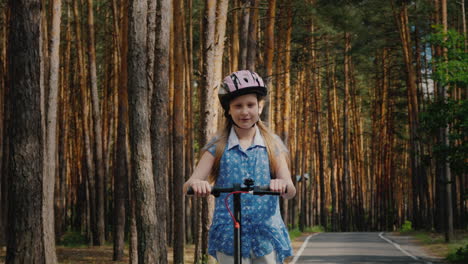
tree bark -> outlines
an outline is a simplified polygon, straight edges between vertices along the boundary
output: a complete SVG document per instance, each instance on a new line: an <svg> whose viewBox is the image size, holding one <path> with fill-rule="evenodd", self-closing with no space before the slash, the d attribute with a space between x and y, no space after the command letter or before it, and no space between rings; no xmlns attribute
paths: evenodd
<svg viewBox="0 0 468 264"><path fill-rule="evenodd" d="M403 2L397 11L394 6L394 14L400 35L406 71L407 99L408 99L408 120L410 136L410 150L412 154L411 156L410 154L411 164L410 168L413 181L413 209L416 216L414 220L415 224L415 227L420 227L423 221L420 208L417 201L422 200L421 193L416 190L422 177L421 168L421 150L420 141L418 133L419 125L419 108L417 94L416 74L413 64L413 58L407 10L407 5Z"/></svg>
<svg viewBox="0 0 468 264"><path fill-rule="evenodd" d="M129 102L130 138L133 187L133 192L136 203L136 219L138 234L138 263L157 263L157 248L155 191L152 166L149 118L148 95L147 72L146 68L147 64L146 54L147 50L147 0L130 0L129 17L129 39L128 74Z"/></svg>
<svg viewBox="0 0 468 264"><path fill-rule="evenodd" d="M8 26L5 26L1 29L0 34L1 39L0 46L0 120L0 184L0 244L3 245L6 243L6 234L7 210L7 177L4 175L8 175L6 167L7 163L6 161L7 157L7 147L8 143L6 130L7 124L7 105L6 100L7 88L6 84L8 83L7 79L8 75L7 68L7 55L6 51L7 47L7 32ZM0 19L3 21L8 21L7 12L7 8L3 8L0 14Z"/></svg>
<svg viewBox="0 0 468 264"><path fill-rule="evenodd" d="M331 91L333 87L333 81L332 72L331 68L333 67L330 57L329 53L329 46L327 42L326 58L327 66L326 74L327 82L327 111L328 147L328 166L330 175L330 179L331 203L331 231L337 231L338 229L337 223L338 211L338 205L337 196L335 167L334 156L333 125L334 127L333 114L333 107L331 95Z"/></svg>
<svg viewBox="0 0 468 264"><path fill-rule="evenodd" d="M454 238L453 215L452 192L452 178L449 160L447 156L443 165L445 172L445 181L446 195L445 199L446 203L446 217L445 242L451 242ZM442 19L443 31L446 35L448 26L447 23L447 0L441 0L441 15ZM441 143L446 147L450 147L449 134L449 126L447 123L447 127L441 128ZM449 98L448 91L447 92L448 87L442 85L440 93L440 98L446 102ZM448 49L444 48L443 53L444 60L447 64L448 59L447 50ZM446 42L447 37L443 38ZM448 71L446 74L448 75Z"/></svg>
<svg viewBox="0 0 468 264"><path fill-rule="evenodd" d="M57 162L57 127L58 105L59 80L60 48L60 31L61 15L62 11L61 6L61 0L54 0L52 3L52 27L50 35L49 68L49 88L47 104L46 127L46 134L45 145L46 145L44 166L43 201L44 234L44 238L45 249L50 251L45 253L46 263L57 263L57 259L55 254L55 236L54 213L54 193L56 173L58 165Z"/></svg>
<svg viewBox="0 0 468 264"><path fill-rule="evenodd" d="M169 147L169 135L167 127L169 122L169 65L170 61L169 57L170 45L170 26L172 22L172 1L166 0L159 0L157 4L156 25L157 29L156 34L156 50L155 57L158 62L158 67L155 68L155 84L152 99L151 139L152 143L154 182L155 182L157 206L156 211L157 223L158 259L158 263L164 264L168 262L166 240L167 224L166 220L168 201L167 189L168 181L169 155L170 154L167 150Z"/></svg>
<svg viewBox="0 0 468 264"><path fill-rule="evenodd" d="M184 116L185 108L184 104L185 90L185 77L184 38L184 28L183 23L185 22L184 15L184 0L174 0L174 17L179 18L174 21L174 61L175 65L174 78L174 96L173 131L173 174L173 191L174 213L173 219L178 218L183 222L174 224L174 264L184 264L184 254L185 228L184 219L185 207L184 202L185 198L182 187L185 180L185 148L184 144L185 136L184 124L185 114Z"/></svg>
<svg viewBox="0 0 468 264"><path fill-rule="evenodd" d="M247 69L252 71L256 71L257 43L258 20L258 13L259 0L250 0L250 4L252 8L250 10L248 30L247 51L247 56L246 65Z"/></svg>
<svg viewBox="0 0 468 264"><path fill-rule="evenodd" d="M8 2L12 17L16 19L11 19L8 46L8 71L11 77L9 83L11 90L10 99L11 107L17 115L11 120L9 138L11 145L9 163L9 173L11 181L9 185L8 196L9 208L21 208L21 210L8 210L8 237L6 263L10 264L19 263L51 263L55 258L55 245L44 242L45 232L44 226L49 219L41 217L32 217L30 215L43 216L46 204L53 205L53 201L45 201L44 186L50 186L44 174L44 159L45 141L42 115L46 114L41 110L41 101L43 97L41 85L42 66L41 61L41 5L39 0L27 1L18 0Z"/></svg>
<svg viewBox="0 0 468 264"><path fill-rule="evenodd" d="M343 219L342 225L341 227L343 232L349 230L350 222L350 213L349 206L345 205L350 201L350 185L349 170L348 166L349 160L348 152L349 148L348 143L348 111L347 107L348 103L349 87L350 79L349 74L349 67L350 35L347 31L345 34L344 67L344 85L343 108L343 170L342 183L343 193L341 201L342 201Z"/></svg>
<svg viewBox="0 0 468 264"><path fill-rule="evenodd" d="M113 251L113 261L119 261L124 257L125 237L126 213L130 212L128 200L129 196L128 189L128 182L130 171L130 166L127 162L129 158L128 144L128 92L127 81L128 77L127 70L127 64L128 44L127 46L128 31L127 16L124 15L121 27L119 27L120 12L116 0L113 0L112 3L115 35L115 39L117 54L121 56L122 60L118 67L118 104L117 144L116 164L114 176L114 208ZM128 7L128 2L123 0L122 6Z"/></svg>
<svg viewBox="0 0 468 264"><path fill-rule="evenodd" d="M242 13L241 17L240 30L239 38L240 48L239 58L240 60L239 65L239 69L243 69L241 70L247 69L248 44L249 28L251 0L241 0L241 7Z"/></svg>
<svg viewBox="0 0 468 264"><path fill-rule="evenodd" d="M265 39L264 62L265 68L263 77L266 85L270 91L268 95L267 94L267 99L261 116L262 120L266 120L271 126L272 122L270 112L270 105L274 105L274 96L272 96L272 84L273 62L274 58L275 38L274 32L275 24L276 0L269 0L266 21Z"/></svg>
<svg viewBox="0 0 468 264"><path fill-rule="evenodd" d="M75 22L76 40L76 45L79 75L78 76L78 80L80 89L82 118L83 126L83 131L86 165L87 170L86 173L89 191L89 223L91 226L90 242L93 243L94 232L96 233L96 206L95 199L96 201L95 176L95 168L93 160L94 155L93 154L91 144L89 122L90 117L89 116L90 112L88 99L88 95L86 87L86 80L87 76L85 68L85 63L82 39L80 16L79 15L78 1L73 1L73 9Z"/></svg>
<svg viewBox="0 0 468 264"><path fill-rule="evenodd" d="M103 154L102 137L102 132L101 115L99 101L97 82L96 57L94 21L93 0L88 0L88 31L89 35L88 44L88 58L91 93L93 117L94 143L94 150L96 162L96 221L96 232L94 238L94 243L97 245L103 245L105 241L105 197L104 174Z"/></svg>

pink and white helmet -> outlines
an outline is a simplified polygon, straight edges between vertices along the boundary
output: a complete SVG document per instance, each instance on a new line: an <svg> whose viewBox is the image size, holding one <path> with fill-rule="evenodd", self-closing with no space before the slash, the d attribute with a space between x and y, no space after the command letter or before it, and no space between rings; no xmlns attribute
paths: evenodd
<svg viewBox="0 0 468 264"><path fill-rule="evenodd" d="M242 70L233 73L228 76L224 78L223 83L219 88L218 92L218 96L220 101L223 108L227 110L229 107L229 102L233 99L239 96L252 93L258 94L260 96L266 96L268 92L264 82L260 76L256 73L249 70Z"/></svg>

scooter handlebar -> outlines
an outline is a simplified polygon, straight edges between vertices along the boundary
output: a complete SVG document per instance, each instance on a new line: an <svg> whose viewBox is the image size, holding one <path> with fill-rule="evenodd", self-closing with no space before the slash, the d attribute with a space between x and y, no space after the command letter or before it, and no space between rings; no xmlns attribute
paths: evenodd
<svg viewBox="0 0 468 264"><path fill-rule="evenodd" d="M269 185L264 185L266 186L254 186L252 191L253 191L253 195L279 195L282 193L274 191L271 191ZM235 191L237 190L232 187L212 187L211 192L213 196L217 197L222 193L230 193ZM190 186L187 190L187 195L194 195L194 191ZM241 187L241 191L250 191L245 189L246 187L242 188ZM287 189L286 192L287 194Z"/></svg>

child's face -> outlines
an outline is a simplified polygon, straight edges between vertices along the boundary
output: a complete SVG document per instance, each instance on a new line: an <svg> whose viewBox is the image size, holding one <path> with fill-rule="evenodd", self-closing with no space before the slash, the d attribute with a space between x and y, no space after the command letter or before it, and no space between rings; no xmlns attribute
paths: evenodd
<svg viewBox="0 0 468 264"><path fill-rule="evenodd" d="M259 102L255 94L248 94L237 97L230 102L229 107L229 113L234 121L239 127L244 128L250 128L259 120L259 116L263 108L263 100Z"/></svg>

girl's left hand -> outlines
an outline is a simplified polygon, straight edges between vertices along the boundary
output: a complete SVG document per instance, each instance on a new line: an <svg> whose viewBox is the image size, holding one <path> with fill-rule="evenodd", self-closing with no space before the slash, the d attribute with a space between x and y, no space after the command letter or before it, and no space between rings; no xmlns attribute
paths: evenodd
<svg viewBox="0 0 468 264"><path fill-rule="evenodd" d="M270 182L270 190L276 192L280 192L282 196L283 195L286 193L288 184L286 183L288 182L282 179L272 179Z"/></svg>

